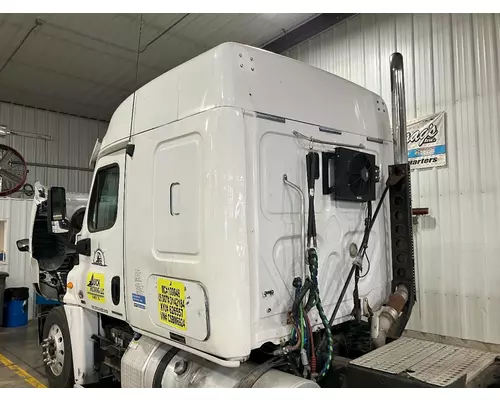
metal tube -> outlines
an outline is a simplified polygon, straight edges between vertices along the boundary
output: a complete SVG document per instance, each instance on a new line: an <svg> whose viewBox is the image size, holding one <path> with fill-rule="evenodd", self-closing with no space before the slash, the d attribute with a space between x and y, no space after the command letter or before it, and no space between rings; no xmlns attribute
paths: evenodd
<svg viewBox="0 0 500 400"><path fill-rule="evenodd" d="M306 245L305 224L305 199L304 194L300 187L293 183L289 181L286 174L284 174L283 179L284 183L292 188L297 191L300 197L301 207L300 216L301 214L301 258L302 262L306 262L305 249ZM304 281L306 273L304 264L301 264L302 274L302 280Z"/></svg>
<svg viewBox="0 0 500 400"><path fill-rule="evenodd" d="M409 297L408 289L402 284L401 284L396 287L395 292L390 295L386 305L377 313L372 317L371 324L371 336L372 342L376 348L380 347L386 344L387 335L392 326L398 319Z"/></svg>
<svg viewBox="0 0 500 400"><path fill-rule="evenodd" d="M327 141L306 136L301 133L297 131L293 131L294 136L300 139L306 140L312 143L322 144L336 146L359 149L363 149L366 147L361 143L358 145L354 145L338 142L331 141Z"/></svg>
<svg viewBox="0 0 500 400"><path fill-rule="evenodd" d="M391 81L392 109L392 124L394 148L394 158L395 164L408 164L407 136L406 125L406 116L405 93L404 77L403 58L401 54L397 52L391 55L390 59Z"/></svg>
<svg viewBox="0 0 500 400"><path fill-rule="evenodd" d="M51 168L55 169L72 170L86 172L93 172L94 170L89 168L81 167L77 167L64 165L52 164L42 163L28 162L27 161L26 166L30 167L36 167ZM14 165L22 165L22 162L18 161L12 161L13 166Z"/></svg>

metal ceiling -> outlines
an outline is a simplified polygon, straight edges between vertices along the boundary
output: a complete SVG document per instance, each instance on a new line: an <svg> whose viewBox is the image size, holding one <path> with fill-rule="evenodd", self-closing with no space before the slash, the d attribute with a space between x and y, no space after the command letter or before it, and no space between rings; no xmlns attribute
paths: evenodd
<svg viewBox="0 0 500 400"><path fill-rule="evenodd" d="M140 14L0 14L0 100L108 121L114 109L134 90L140 19ZM223 42L230 41L261 47L317 16L319 14L144 14L143 19L138 76L138 87L168 70Z"/></svg>

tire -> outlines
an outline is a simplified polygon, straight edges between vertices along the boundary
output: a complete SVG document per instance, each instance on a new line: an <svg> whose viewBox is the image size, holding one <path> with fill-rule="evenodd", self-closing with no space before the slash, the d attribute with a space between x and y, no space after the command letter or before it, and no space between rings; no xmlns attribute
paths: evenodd
<svg viewBox="0 0 500 400"><path fill-rule="evenodd" d="M64 310L63 306L58 306L50 310L44 324L42 340L47 341L50 337L52 344L43 351L49 351L49 357L55 362L51 366L44 362L45 370L48 381L51 388L74 388L74 376L71 341L67 319ZM45 354L44 359L48 356Z"/></svg>

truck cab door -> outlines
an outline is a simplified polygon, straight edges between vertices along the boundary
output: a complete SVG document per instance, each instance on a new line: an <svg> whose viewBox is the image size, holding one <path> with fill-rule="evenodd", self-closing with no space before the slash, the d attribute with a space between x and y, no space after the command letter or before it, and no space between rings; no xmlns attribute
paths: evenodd
<svg viewBox="0 0 500 400"><path fill-rule="evenodd" d="M74 279L79 299L81 304L96 311L121 319L125 319L124 285L123 278L123 217L125 148L110 154L106 155L99 159L96 164L90 197L81 232L77 241L76 248L79 255L79 265L68 275L68 281Z"/></svg>

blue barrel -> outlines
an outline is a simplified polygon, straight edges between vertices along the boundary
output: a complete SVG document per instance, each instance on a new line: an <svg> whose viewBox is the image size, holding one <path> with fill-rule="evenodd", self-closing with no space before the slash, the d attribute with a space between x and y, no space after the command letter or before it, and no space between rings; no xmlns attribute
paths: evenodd
<svg viewBox="0 0 500 400"><path fill-rule="evenodd" d="M28 310L29 288L25 287L20 287L18 288L6 288L4 296L3 323L3 327L19 327L27 325L28 321Z"/></svg>
<svg viewBox="0 0 500 400"><path fill-rule="evenodd" d="M9 275L8 273L0 271L0 326L2 326L3 322L3 313L4 295L6 284L6 279Z"/></svg>

